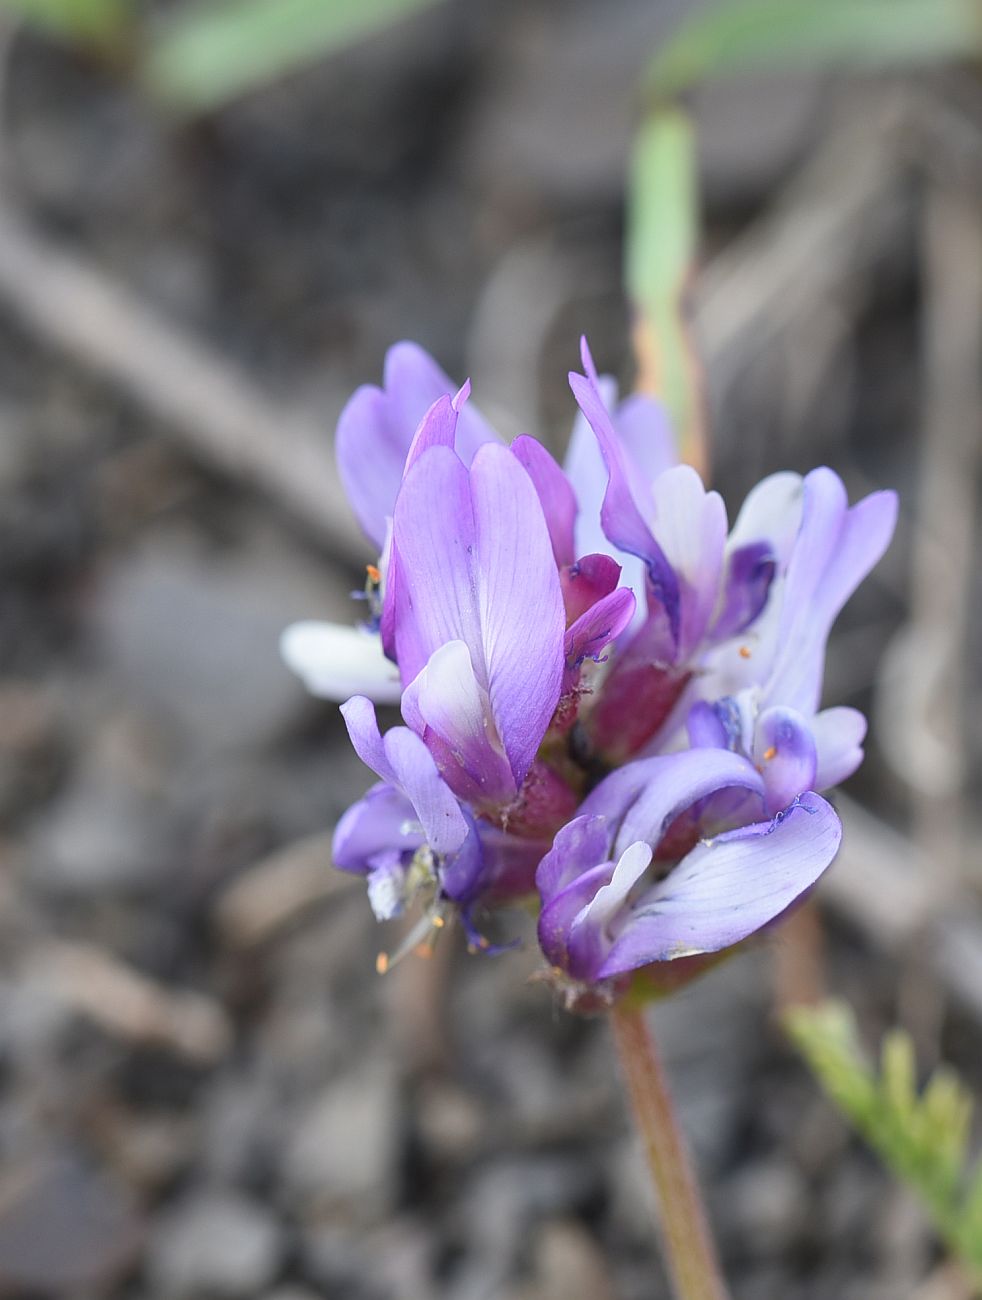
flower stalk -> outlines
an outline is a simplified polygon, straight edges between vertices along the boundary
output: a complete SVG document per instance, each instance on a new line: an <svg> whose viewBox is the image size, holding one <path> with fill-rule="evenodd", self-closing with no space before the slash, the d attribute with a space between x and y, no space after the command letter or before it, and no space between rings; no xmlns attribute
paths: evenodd
<svg viewBox="0 0 982 1300"><path fill-rule="evenodd" d="M611 1010L611 1024L634 1117L644 1143L646 1157L658 1197L665 1253L677 1300L728 1300L687 1146L676 1117L663 1066L641 1008L625 998Z"/></svg>

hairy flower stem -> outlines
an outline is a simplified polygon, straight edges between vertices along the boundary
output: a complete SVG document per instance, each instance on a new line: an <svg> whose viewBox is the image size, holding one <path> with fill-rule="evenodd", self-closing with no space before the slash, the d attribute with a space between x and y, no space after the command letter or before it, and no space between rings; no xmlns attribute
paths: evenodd
<svg viewBox="0 0 982 1300"><path fill-rule="evenodd" d="M643 1138L647 1160L657 1192L664 1246L677 1300L728 1300L685 1140L677 1120L660 1058L642 1010L623 1001L610 1012L614 1035L637 1126Z"/></svg>

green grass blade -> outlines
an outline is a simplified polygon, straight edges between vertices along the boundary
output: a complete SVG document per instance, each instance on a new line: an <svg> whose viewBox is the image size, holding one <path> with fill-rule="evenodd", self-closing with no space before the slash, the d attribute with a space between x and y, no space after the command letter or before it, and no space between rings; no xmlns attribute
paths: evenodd
<svg viewBox="0 0 982 1300"><path fill-rule="evenodd" d="M696 365L686 333L682 311L682 295L694 261L698 233L695 149L692 124L683 112L667 109L649 115L643 122L636 137L628 189L624 284L635 313L636 345L640 368L638 388L653 393L666 403L686 459L697 463L701 455L701 405Z"/></svg>
<svg viewBox="0 0 982 1300"><path fill-rule="evenodd" d="M184 3L150 38L141 78L154 96L181 112L198 112L215 108L256 87L350 45L396 21L433 5L437 0L211 0L201 4Z"/></svg>
<svg viewBox="0 0 982 1300"><path fill-rule="evenodd" d="M0 10L35 27L72 41L110 46L116 43L131 26L132 6L130 0L0 0Z"/></svg>
<svg viewBox="0 0 982 1300"><path fill-rule="evenodd" d="M982 6L978 0L729 0L684 24L650 63L645 85L651 96L674 96L707 76L738 73L754 69L830 65L862 69L923 65L929 62L978 56L982 49Z"/></svg>

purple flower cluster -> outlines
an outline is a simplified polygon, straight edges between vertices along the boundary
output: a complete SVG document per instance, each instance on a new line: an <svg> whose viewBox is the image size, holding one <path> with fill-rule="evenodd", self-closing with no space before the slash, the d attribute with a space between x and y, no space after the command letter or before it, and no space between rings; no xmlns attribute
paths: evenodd
<svg viewBox="0 0 982 1300"><path fill-rule="evenodd" d="M383 388L359 388L342 413L337 432L338 465L354 511L380 558L368 568L367 617L359 629L301 622L284 633L284 657L314 693L338 700L355 750L380 779L340 820L333 845L336 866L365 875L375 916L389 920L419 900L427 929L459 915L476 945L478 909L539 892L539 941L549 965L570 990L612 995L637 971L680 959L705 960L772 923L807 893L834 857L842 834L839 819L820 793L850 775L861 762L866 720L852 708L819 709L826 643L835 616L887 547L897 515L894 493L876 492L850 508L841 480L830 469L772 475L752 491L730 530L723 500L677 459L662 407L640 396L618 403L613 384L597 376L586 345L570 383L580 410L562 469L539 441L523 435L507 446L422 349L402 342L387 353ZM374 703L399 703L404 724L380 732Z"/></svg>

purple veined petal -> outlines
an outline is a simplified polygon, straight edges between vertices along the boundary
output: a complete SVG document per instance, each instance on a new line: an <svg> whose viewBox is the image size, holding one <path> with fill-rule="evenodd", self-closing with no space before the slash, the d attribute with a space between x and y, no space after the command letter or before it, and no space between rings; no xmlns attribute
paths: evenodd
<svg viewBox="0 0 982 1300"><path fill-rule="evenodd" d="M601 888L609 883L615 867L614 862L601 862L577 877L543 906L538 923L537 931L540 947L551 964L559 969L568 970L570 965L569 938L574 921Z"/></svg>
<svg viewBox="0 0 982 1300"><path fill-rule="evenodd" d="M495 729L510 763L516 788L521 785L558 701L563 669L564 610L550 538L533 483L516 458L504 447L487 444L479 450L469 472L447 448L437 447L425 453L406 476L396 507L393 542L399 554L400 600L405 600L405 615L397 614L396 645L404 683L415 679L434 652L451 640L465 642L476 682L487 693Z"/></svg>
<svg viewBox="0 0 982 1300"><path fill-rule="evenodd" d="M651 846L642 840L628 846L621 854L608 881L600 886L571 923L567 940L567 957L569 973L575 978L588 980L594 978L603 965L611 944L608 934L608 928L622 908L627 906L630 892L638 884L651 863L653 854Z"/></svg>
<svg viewBox="0 0 982 1300"><path fill-rule="evenodd" d="M813 886L835 857L841 838L841 823L829 803L810 791L769 821L748 826L697 845L668 876L636 902L597 976L604 980L649 964L697 954L717 952L744 940L780 916Z"/></svg>
<svg viewBox="0 0 982 1300"><path fill-rule="evenodd" d="M440 775L432 756L423 741L406 727L391 728L383 738L379 732L374 706L366 698L356 696L341 707L341 711L352 743L359 757L384 781L403 791L413 807L428 844L437 854L446 855L460 847L468 832L468 825L454 795Z"/></svg>
<svg viewBox="0 0 982 1300"><path fill-rule="evenodd" d="M418 820L412 805L404 794L391 785L381 782L371 787L368 792L342 815L335 829L332 846L332 862L340 870L363 873L368 870L370 860L378 854L391 849L412 853L424 843L424 837L417 824Z"/></svg>
<svg viewBox="0 0 982 1300"><path fill-rule="evenodd" d="M508 760L496 731L487 691L476 678L469 649L463 641L453 640L435 650L426 665L404 691L403 716L408 726L425 741L435 757L445 779L460 797L479 803L508 802L517 794L517 786Z"/></svg>
<svg viewBox="0 0 982 1300"><path fill-rule="evenodd" d="M727 550L733 552L765 541L774 556L780 572L786 569L801 523L803 499L803 480L801 475L788 471L782 471L766 477L753 487L745 499L730 534Z"/></svg>
<svg viewBox="0 0 982 1300"><path fill-rule="evenodd" d="M456 454L446 447L434 447L421 456L407 474L397 500L393 522L393 551L398 557L399 576L395 591L386 593L386 607L394 606L394 639L402 680L407 685L418 676L435 650L450 641L460 639L479 654L475 669L483 674L483 651L478 604L474 597L473 560L478 542L469 472ZM386 608L383 614L384 624L390 609Z"/></svg>
<svg viewBox="0 0 982 1300"><path fill-rule="evenodd" d="M584 414L578 408L562 467L574 493L579 509L575 529L575 550L578 555L593 553L609 553L620 561L620 555L607 539L601 526L600 517L606 486L607 472L597 439ZM605 409L612 410L616 402L616 385L607 378L600 380L600 396Z"/></svg>
<svg viewBox="0 0 982 1300"><path fill-rule="evenodd" d="M520 435L511 445L511 450L526 471L536 490L549 531L555 562L558 569L571 565L575 559L574 528L577 511L577 503L572 486L550 453L535 439L527 435Z"/></svg>
<svg viewBox="0 0 982 1300"><path fill-rule="evenodd" d="M613 843L613 854L618 855L637 840L644 840L657 849L658 843L677 817L698 801L723 789L737 788L763 795L764 787L762 777L745 757L727 750L703 748L638 760L632 766L641 769L644 781L637 795L623 811ZM604 803L597 796L605 783L601 783L589 798L591 812L601 811Z"/></svg>
<svg viewBox="0 0 982 1300"><path fill-rule="evenodd" d="M688 714L687 723L689 743L691 748L730 748L730 738L719 710L708 701L698 700L691 707Z"/></svg>
<svg viewBox="0 0 982 1300"><path fill-rule="evenodd" d="M795 797L813 788L816 780L817 761L816 744L807 720L795 710L779 706L774 706L763 711L756 720L753 744L753 761L763 776L765 791L765 810L770 816L791 804Z"/></svg>
<svg viewBox="0 0 982 1300"><path fill-rule="evenodd" d="M393 418L387 395L375 386L365 385L357 389L343 409L338 422L335 438L336 455L340 477L353 511L364 533L380 549L383 543L386 517L391 513L401 480L405 458L418 418L406 427Z"/></svg>
<svg viewBox="0 0 982 1300"><path fill-rule="evenodd" d="M377 703L397 703L401 695L401 684L396 666L386 658L378 635L363 629L317 621L302 621L289 626L282 634L280 644L281 655L289 668L300 677L311 694L341 703L354 694L366 695Z"/></svg>
<svg viewBox="0 0 982 1300"><path fill-rule="evenodd" d="M448 394L444 394L433 403L424 413L416 430L406 456L404 467L404 473L408 471L424 452L434 446L442 446L454 448L459 415L455 400Z"/></svg>
<svg viewBox="0 0 982 1300"><path fill-rule="evenodd" d="M458 395L453 399L459 407L459 420L457 429L456 450L466 464L470 463L479 446L487 442L500 442L499 435L467 398L469 391L467 384L461 390L424 349L409 341L402 341L392 346L386 354L384 374L385 391L391 394L393 405L400 418L413 430L429 406L443 395Z"/></svg>
<svg viewBox="0 0 982 1300"><path fill-rule="evenodd" d="M726 559L720 607L712 624L711 635L714 640L721 640L741 633L757 619L766 604L777 570L777 561L767 541L759 541L730 551Z"/></svg>
<svg viewBox="0 0 982 1300"><path fill-rule="evenodd" d="M600 599L576 620L566 632L564 690L571 688L577 671L588 657L599 662L602 651L628 627L633 617L636 602L633 592L626 588L620 588Z"/></svg>
<svg viewBox="0 0 982 1300"><path fill-rule="evenodd" d="M483 843L476 822L466 810L462 810L469 826L468 835L458 849L446 862L441 870L441 887L445 896L458 903L466 903L483 892L486 862Z"/></svg>
<svg viewBox="0 0 982 1300"><path fill-rule="evenodd" d="M353 395L339 417L335 442L339 472L347 495L361 527L379 550L383 546L386 518L392 514L404 470L407 453L421 419L434 402L455 392L456 386L425 351L412 342L400 342L386 352L383 390L373 385L362 385ZM479 445L498 436L471 405L461 412L457 436L457 451L468 464Z"/></svg>
<svg viewBox="0 0 982 1300"><path fill-rule="evenodd" d="M847 599L884 553L895 526L897 503L894 492L876 492L849 510L844 485L833 471L820 467L805 478L802 524L788 567L774 666L766 687L767 698L796 707L806 715L816 710L821 690L826 640L834 620Z"/></svg>
<svg viewBox="0 0 982 1300"><path fill-rule="evenodd" d="M697 472L689 465L680 465L663 472L652 484L653 531L662 552L676 577L679 603L678 652L680 659L688 656L702 640L719 596L727 523L725 505L717 492L707 492Z"/></svg>
<svg viewBox="0 0 982 1300"><path fill-rule="evenodd" d="M653 483L658 476L679 463L678 450L666 409L662 403L642 394L636 394L626 398L615 410L613 420L616 431L647 482Z"/></svg>
<svg viewBox="0 0 982 1300"><path fill-rule="evenodd" d="M545 905L582 875L609 858L612 838L612 824L605 815L580 815L572 820L558 832L549 851L542 858L535 872L535 883Z"/></svg>
<svg viewBox="0 0 982 1300"><path fill-rule="evenodd" d="M815 743L817 755L817 768L814 787L820 792L836 785L848 778L860 765L864 757L863 744L867 730L867 720L857 709L841 706L821 711L810 720L810 727Z"/></svg>
<svg viewBox="0 0 982 1300"><path fill-rule="evenodd" d="M655 539L648 521L654 512L650 488L618 439L608 411L595 382L573 372L568 378L579 407L597 438L606 468L608 480L601 510L601 522L605 536L618 549L636 556L644 562L649 589L665 609L674 637L678 636L679 608L678 583L670 564Z"/></svg>
<svg viewBox="0 0 982 1300"><path fill-rule="evenodd" d="M524 780L557 704L562 683L565 616L559 579L553 560L549 536L531 480L508 450L489 444L478 450L471 470L478 537L478 585L492 712L518 786Z"/></svg>

